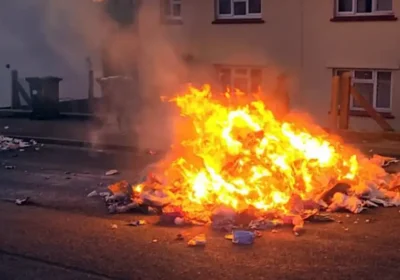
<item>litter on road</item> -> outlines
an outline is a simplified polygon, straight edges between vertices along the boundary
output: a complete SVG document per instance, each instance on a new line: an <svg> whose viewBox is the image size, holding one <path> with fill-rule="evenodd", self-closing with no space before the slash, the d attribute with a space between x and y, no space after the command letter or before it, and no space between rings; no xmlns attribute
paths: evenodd
<svg viewBox="0 0 400 280"><path fill-rule="evenodd" d="M28 203L30 199L30 197L26 197L22 199L16 199L15 201L16 205L24 205Z"/></svg>
<svg viewBox="0 0 400 280"><path fill-rule="evenodd" d="M255 235L255 233L251 231L239 230L234 230L233 233L232 243L240 245L250 245L254 243Z"/></svg>
<svg viewBox="0 0 400 280"><path fill-rule="evenodd" d="M115 169L111 169L113 170L109 170L105 172L106 177L107 176L110 176L119 174L119 171Z"/></svg>
<svg viewBox="0 0 400 280"><path fill-rule="evenodd" d="M35 140L25 141L21 139L13 138L5 136L0 135L0 150L4 151L13 150L18 150L22 152L24 151L24 148L32 147L37 145L37 143Z"/></svg>
<svg viewBox="0 0 400 280"><path fill-rule="evenodd" d="M128 223L128 226L132 226L135 227L145 225L148 223L144 220L134 220L136 221L132 221Z"/></svg>
<svg viewBox="0 0 400 280"><path fill-rule="evenodd" d="M184 238L183 234L179 233L179 235L178 233L175 239L179 241L183 241L184 239Z"/></svg>
<svg viewBox="0 0 400 280"><path fill-rule="evenodd" d="M201 247L206 245L206 243L207 243L205 234L199 234L188 241L188 246L193 247Z"/></svg>

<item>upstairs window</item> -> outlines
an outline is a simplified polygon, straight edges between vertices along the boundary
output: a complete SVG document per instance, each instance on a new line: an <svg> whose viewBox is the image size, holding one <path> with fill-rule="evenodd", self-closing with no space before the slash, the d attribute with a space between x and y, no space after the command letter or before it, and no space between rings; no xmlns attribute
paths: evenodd
<svg viewBox="0 0 400 280"><path fill-rule="evenodd" d="M261 18L261 0L216 0L217 18L220 19L228 19L232 18L237 19Z"/></svg>
<svg viewBox="0 0 400 280"><path fill-rule="evenodd" d="M354 70L341 70L336 70L336 75L340 75L344 72L350 72L352 77L352 84L357 90L377 111L382 112L390 112L392 107L392 71L376 70L364 70L360 69ZM351 95L350 104L350 108L353 110L361 111L365 109L359 104L355 100Z"/></svg>
<svg viewBox="0 0 400 280"><path fill-rule="evenodd" d="M163 8L163 15L165 20L175 20L179 21L182 20L181 9L182 4L182 0L163 0L164 7Z"/></svg>
<svg viewBox="0 0 400 280"><path fill-rule="evenodd" d="M393 0L336 0L336 14L340 16L353 16L382 15L387 15L393 14Z"/></svg>

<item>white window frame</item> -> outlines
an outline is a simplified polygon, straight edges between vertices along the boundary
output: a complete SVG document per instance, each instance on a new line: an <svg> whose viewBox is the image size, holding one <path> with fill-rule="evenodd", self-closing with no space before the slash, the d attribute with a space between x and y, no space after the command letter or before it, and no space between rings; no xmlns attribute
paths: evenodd
<svg viewBox="0 0 400 280"><path fill-rule="evenodd" d="M361 83L373 84L373 108L379 112L392 112L393 100L393 83L394 85L393 76L393 71L384 69L345 69L341 68L339 69L335 69L334 73L337 75L338 71L345 71L351 73L351 83L352 87L356 83L360 84ZM378 72L387 72L391 74L390 87L390 104L389 108L380 108L376 106L377 97L378 79ZM355 78L355 71L368 71L372 72L372 79L363 79ZM354 111L365 111L365 108L355 107L354 104L354 99L351 95L350 102L350 109Z"/></svg>
<svg viewBox="0 0 400 280"><path fill-rule="evenodd" d="M165 19L170 20L182 20L182 0L164 0L162 1L167 1L169 6L170 13L168 14L166 10L165 11L164 7L163 5L164 12L163 10L163 14L165 18ZM181 9L180 10L180 15L178 16L174 16L173 13L173 9L175 5L179 5Z"/></svg>
<svg viewBox="0 0 400 280"><path fill-rule="evenodd" d="M357 12L357 1L359 0L349 0L347 1L352 1L352 11L350 12L340 12L339 9L339 0L335 0L335 9L336 15L341 16L368 16L387 15L393 15L393 0L392 1L392 10L388 11L376 11L376 5L378 0L372 0L372 12L365 13L361 13Z"/></svg>
<svg viewBox="0 0 400 280"><path fill-rule="evenodd" d="M261 9L260 13L249 13L249 0L230 0L231 2L231 13L229 14L220 14L219 9L219 1L221 0L217 0L216 3L216 9L217 13L216 14L218 19L261 19L262 17L262 0L261 3ZM234 12L234 3L237 2L245 2L246 4L246 14L244 15L234 15L233 10Z"/></svg>
<svg viewBox="0 0 400 280"><path fill-rule="evenodd" d="M263 82L263 78L264 72L262 67L253 66L255 67L247 66L238 66L222 65L218 65L217 68L220 81L221 79L221 75L222 75L221 71L225 70L229 70L230 72L230 77L229 86L231 91L239 90L241 90L234 87L236 77L237 78L246 78L247 80L247 91L244 91L245 94L251 94L255 92L251 92L252 84L253 83L251 73L252 70L259 70L261 73L261 78L260 87L262 87ZM246 74L240 74L235 71L236 70L246 70ZM222 89L226 91L226 88Z"/></svg>

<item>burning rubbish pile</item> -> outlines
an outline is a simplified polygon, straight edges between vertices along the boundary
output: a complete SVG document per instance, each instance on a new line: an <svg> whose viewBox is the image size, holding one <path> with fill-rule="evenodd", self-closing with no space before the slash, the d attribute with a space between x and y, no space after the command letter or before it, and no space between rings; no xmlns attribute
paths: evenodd
<svg viewBox="0 0 400 280"><path fill-rule="evenodd" d="M131 186L125 181L109 187L112 194L105 199L110 213L116 213L146 207L162 214L162 218L169 217L177 224L210 224L216 229L230 231L241 225L253 230L272 229L280 225L292 225L295 233L301 232L305 220L312 219L330 220L319 215L321 211L331 211L346 210L356 214L369 207L400 205L400 195L398 191L400 184L400 175L386 173L382 166L389 164L395 160L376 156L370 159L319 129L299 121L278 121L263 102L255 96L250 100L246 97L227 94L217 97L212 95L209 87L205 85L203 89L189 88L188 92L170 100L181 110L182 122L178 126L177 140L168 157L158 164L162 180L152 173L142 183Z"/></svg>

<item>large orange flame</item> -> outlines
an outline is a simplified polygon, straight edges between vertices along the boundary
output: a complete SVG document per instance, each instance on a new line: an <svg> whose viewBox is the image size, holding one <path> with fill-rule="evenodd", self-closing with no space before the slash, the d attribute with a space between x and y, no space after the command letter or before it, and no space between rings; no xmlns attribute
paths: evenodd
<svg viewBox="0 0 400 280"><path fill-rule="evenodd" d="M170 162L166 174L173 191L177 196L175 203L188 212L205 210L217 205L226 205L239 211L251 206L263 211L273 209L284 210L292 194L298 194L304 199L312 199L327 188L331 179L351 181L355 185L377 175L381 170L371 165L362 155L334 140L326 133L312 134L300 121L290 122L278 121L273 114L260 99L254 98L244 106L242 102L237 102L228 94L224 95L224 100L213 96L209 86L204 86L201 90L190 86L187 92L170 100L179 107L182 117L189 121L194 131L189 132L188 127L184 126L184 139L178 139L178 148L171 151L174 161Z"/></svg>

